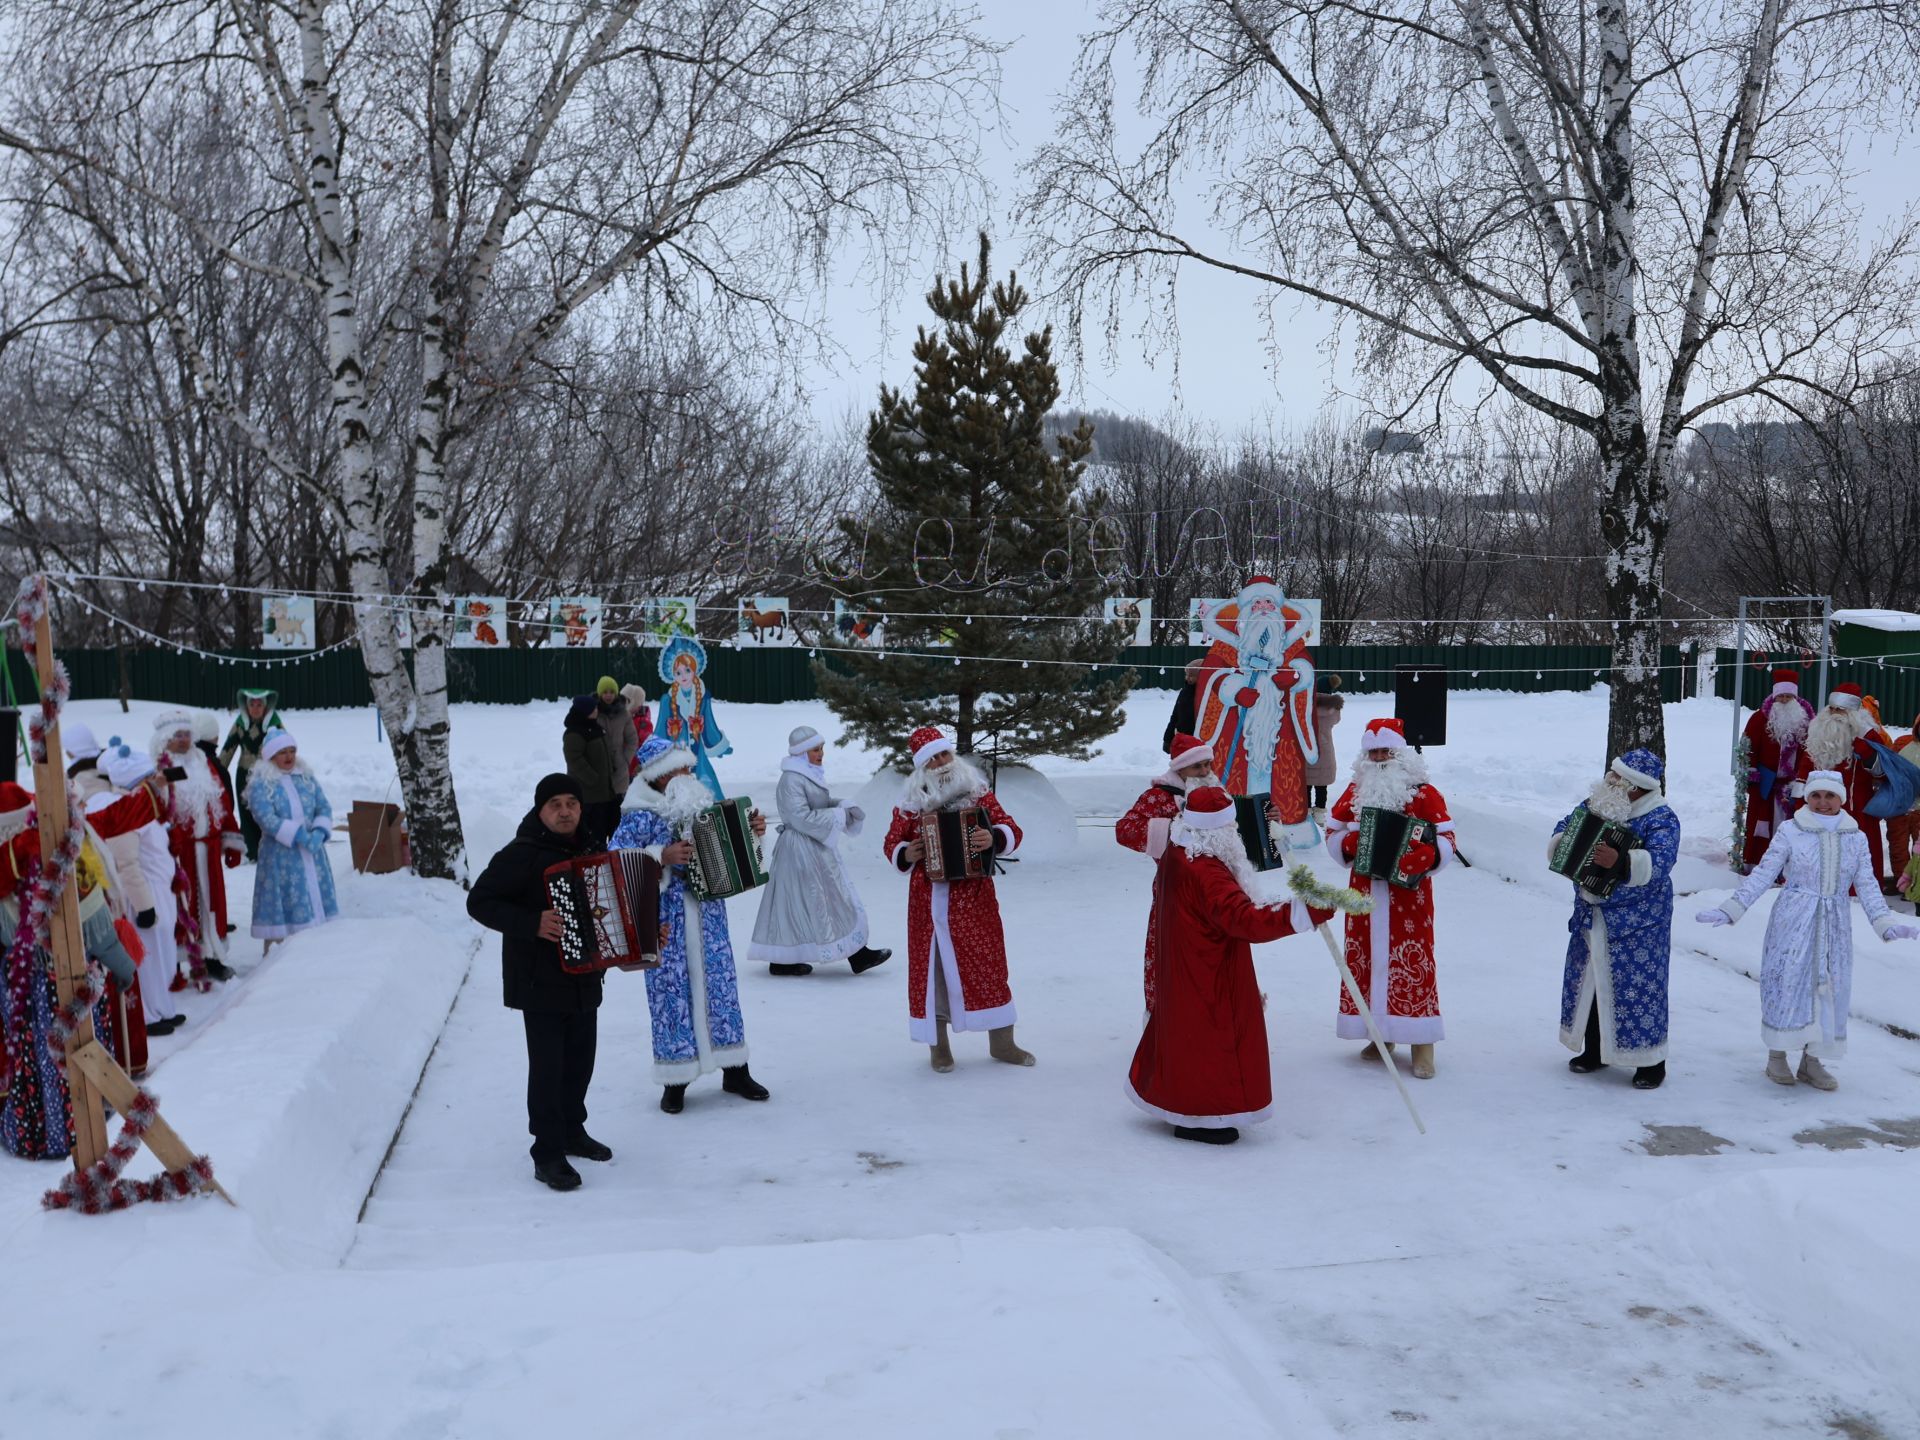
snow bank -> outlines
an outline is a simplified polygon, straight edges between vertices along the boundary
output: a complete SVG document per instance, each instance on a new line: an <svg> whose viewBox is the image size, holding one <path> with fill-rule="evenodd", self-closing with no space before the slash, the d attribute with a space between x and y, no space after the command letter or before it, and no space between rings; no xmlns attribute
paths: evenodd
<svg viewBox="0 0 1920 1440"><path fill-rule="evenodd" d="M1043 773L1027 765L1002 765L999 769L994 792L1022 829L1023 839L1018 858L1024 863L1058 860L1071 855L1078 845L1078 827L1074 808ZM882 768L851 799L884 829L884 818L893 809L904 777L898 772Z"/></svg>
<svg viewBox="0 0 1920 1440"><path fill-rule="evenodd" d="M1873 608L1837 610L1830 615L1833 624L1847 624L1889 633L1905 633L1920 632L1920 615L1908 612Z"/></svg>
<svg viewBox="0 0 1920 1440"><path fill-rule="evenodd" d="M1915 1170L1912 1162L1884 1156L1851 1156L1817 1171L1768 1169L1714 1186L1669 1206L1648 1229L1656 1249L1712 1301L1746 1319L1757 1335L1783 1335L1825 1365L1868 1387L1859 1398L1870 1409L1920 1406L1920 1371L1914 1364L1913 1296L1920 1291L1920 1240L1911 1224Z"/></svg>

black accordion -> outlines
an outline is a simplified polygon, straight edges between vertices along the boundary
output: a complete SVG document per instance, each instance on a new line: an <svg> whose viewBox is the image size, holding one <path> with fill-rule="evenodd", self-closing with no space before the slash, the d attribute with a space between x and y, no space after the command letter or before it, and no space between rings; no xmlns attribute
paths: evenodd
<svg viewBox="0 0 1920 1440"><path fill-rule="evenodd" d="M1437 834L1429 822L1398 811L1367 807L1359 813L1358 840L1353 869L1359 874L1408 889L1417 889L1429 872L1424 871L1410 876L1401 872L1400 863L1415 844L1422 843L1437 844Z"/></svg>
<svg viewBox="0 0 1920 1440"><path fill-rule="evenodd" d="M1282 848L1276 841L1268 811L1270 795L1234 796L1235 822L1248 858L1258 872L1279 868L1285 863Z"/></svg>
<svg viewBox="0 0 1920 1440"><path fill-rule="evenodd" d="M760 841L751 826L754 805L748 797L725 799L696 814L686 838L694 849L686 868L687 883L695 898L702 901L731 898L769 881Z"/></svg>
<svg viewBox="0 0 1920 1440"><path fill-rule="evenodd" d="M583 856L551 866L543 873L549 902L561 924L559 947L562 969L573 974L586 974L616 967L654 968L660 964L659 865L641 850L628 849Z"/></svg>
<svg viewBox="0 0 1920 1440"><path fill-rule="evenodd" d="M970 843L971 835L983 831L992 836L994 827L989 812L982 806L964 806L957 809L920 812L918 834L923 851L920 864L929 879L949 882L990 876L1000 869L991 846L976 853Z"/></svg>
<svg viewBox="0 0 1920 1440"><path fill-rule="evenodd" d="M1575 811L1555 841L1549 856L1549 870L1568 878L1582 889L1602 899L1607 898L1629 878L1631 865L1629 851L1634 847L1636 836L1624 826L1592 814L1583 803ZM1604 842L1617 852L1615 864L1603 868L1593 860L1593 851Z"/></svg>

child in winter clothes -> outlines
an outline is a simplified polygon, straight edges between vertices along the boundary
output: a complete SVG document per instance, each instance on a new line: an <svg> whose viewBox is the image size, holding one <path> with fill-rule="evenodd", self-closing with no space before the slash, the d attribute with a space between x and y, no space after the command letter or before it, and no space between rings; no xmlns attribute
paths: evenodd
<svg viewBox="0 0 1920 1440"><path fill-rule="evenodd" d="M1838 1086L1821 1061L1844 1054L1852 972L1849 886L1882 941L1920 938L1920 927L1897 923L1876 883L1866 837L1852 817L1844 813L1845 783L1838 771L1818 770L1807 777L1804 804L1773 837L1764 856L1730 900L1695 916L1700 923L1716 926L1735 923L1784 874L1786 885L1776 900L1764 939L1762 961L1763 1038L1769 1050L1767 1077L1783 1087L1803 1082L1825 1091ZM1804 1050L1797 1072L1788 1066L1787 1051Z"/></svg>

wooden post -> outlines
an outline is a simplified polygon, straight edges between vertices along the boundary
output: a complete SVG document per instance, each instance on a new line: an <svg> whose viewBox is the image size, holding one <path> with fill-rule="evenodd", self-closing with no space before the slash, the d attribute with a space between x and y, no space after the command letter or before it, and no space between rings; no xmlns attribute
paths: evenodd
<svg viewBox="0 0 1920 1440"><path fill-rule="evenodd" d="M84 1171L105 1156L109 1146L101 1098L89 1076L72 1061L76 1051L96 1041L91 1007L84 1010L66 1043L67 1073L74 1132L73 1162L77 1171ZM43 863L50 865L70 826L67 784L57 719L45 731L46 759L34 763L34 784ZM78 984L86 977L86 963L75 878L70 873L49 915L50 946L59 1001L64 1008L72 1005ZM49 617L44 604L33 631L34 661L42 695L53 682L53 658Z"/></svg>

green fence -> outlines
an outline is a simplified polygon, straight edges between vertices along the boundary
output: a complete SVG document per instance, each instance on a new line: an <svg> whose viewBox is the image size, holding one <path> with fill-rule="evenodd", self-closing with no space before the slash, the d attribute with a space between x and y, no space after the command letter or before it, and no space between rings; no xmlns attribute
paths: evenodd
<svg viewBox="0 0 1920 1440"><path fill-rule="evenodd" d="M79 699L134 697L225 710L240 686L271 686L290 710L369 706L371 696L359 653L351 647L289 664L286 652L246 652L213 661L159 649L61 651ZM1390 691L1398 664L1440 665L1447 669L1451 688L1534 692L1584 690L1604 682L1609 654L1604 646L1446 645L1321 646L1313 655L1321 677L1338 673L1348 694ZM449 683L454 701L509 704L588 693L603 673L658 694L657 651L627 647L606 649L450 650ZM771 703L816 697L811 658L806 648L710 648L707 678L715 699L737 703ZM1174 646L1127 649L1120 661L1136 669L1141 686L1173 687L1198 649ZM1691 653L1669 646L1663 652L1663 694L1670 702L1692 693ZM19 697L36 694L24 655L9 650L10 677Z"/></svg>
<svg viewBox="0 0 1920 1440"><path fill-rule="evenodd" d="M1828 687L1851 681L1879 703L1883 722L1892 729L1906 729L1920 712L1920 664L1912 660L1834 657L1829 661ZM1821 702L1818 660L1758 659L1750 651L1745 669L1735 672L1736 650L1723 648L1716 650L1717 668L1713 690L1720 699L1732 699L1737 675L1742 706L1756 708L1772 690L1771 671L1782 666L1799 671L1801 695L1817 706Z"/></svg>

